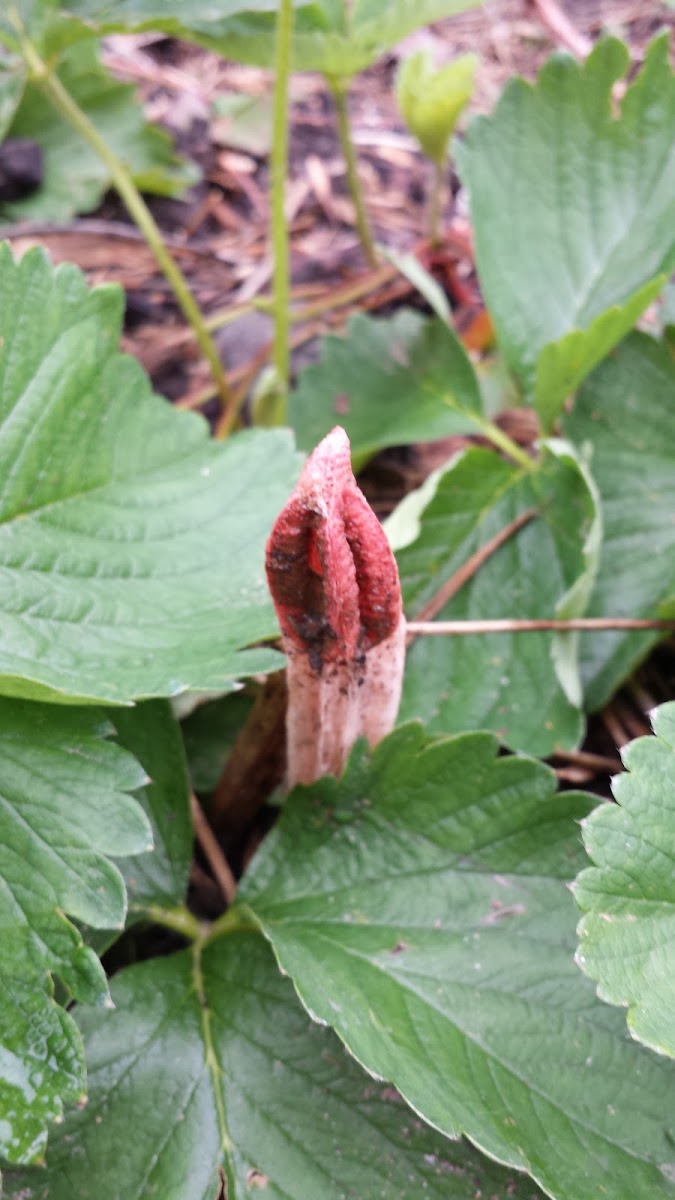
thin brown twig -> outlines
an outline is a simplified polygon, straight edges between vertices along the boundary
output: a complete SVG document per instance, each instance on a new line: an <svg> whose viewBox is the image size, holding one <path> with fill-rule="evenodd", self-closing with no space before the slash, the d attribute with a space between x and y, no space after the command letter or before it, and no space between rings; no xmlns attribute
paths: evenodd
<svg viewBox="0 0 675 1200"><path fill-rule="evenodd" d="M349 306L368 294L377 290L393 280L398 274L398 268L391 264L385 264L338 288L319 294L318 298L290 311L290 319L293 324L298 324L336 309ZM211 313L207 319L207 327L212 331L218 330L254 310L266 313L271 313L273 305L271 296L265 294ZM300 287L293 290L291 297L293 303L303 299L308 289Z"/></svg>
<svg viewBox="0 0 675 1200"><path fill-rule="evenodd" d="M235 878L218 841L195 795L191 793L191 810L195 834L218 884L228 905L234 902L237 886Z"/></svg>
<svg viewBox="0 0 675 1200"><path fill-rule="evenodd" d="M541 21L550 31L554 35L555 39L573 54L582 59L586 58L592 50L593 42L575 27L566 14L560 8L555 0L533 0L533 4L539 15Z"/></svg>
<svg viewBox="0 0 675 1200"><path fill-rule="evenodd" d="M243 832L251 826L264 802L283 775L285 748L286 682L284 670L269 675L258 692L252 708L236 739L212 796L211 813L215 828L228 838L229 853Z"/></svg>
<svg viewBox="0 0 675 1200"><path fill-rule="evenodd" d="M436 633L441 626L460 624L466 626L467 622L434 622L433 619L468 580L472 578L491 555L526 524L537 515L537 510L533 508L522 513L500 531L465 561L451 577L440 587L436 593L419 611L414 621L407 624L408 637L407 645L419 634Z"/></svg>
<svg viewBox="0 0 675 1200"><path fill-rule="evenodd" d="M614 774L623 770L623 765L619 758L615 758L582 750L568 750L556 749L550 757L556 761L560 761L591 770L595 772Z"/></svg>
<svg viewBox="0 0 675 1200"><path fill-rule="evenodd" d="M587 783L593 778L594 773L587 768L571 766L558 766L554 768L557 779L576 786Z"/></svg>
<svg viewBox="0 0 675 1200"><path fill-rule="evenodd" d="M244 404L248 391L255 381L256 376L264 366L269 356L272 343L268 340L250 360L228 372L228 380L233 392L233 401L238 413ZM174 407L183 410L193 410L198 409L217 396L215 388L210 385L175 401ZM295 349L313 339L322 336L330 326L324 321L308 325L294 332L291 337L291 349ZM224 436L222 419L216 425L214 436L218 440Z"/></svg>
<svg viewBox="0 0 675 1200"><path fill-rule="evenodd" d="M627 685L634 701L645 717L649 718L649 714L657 707L658 702L638 680L630 680Z"/></svg>
<svg viewBox="0 0 675 1200"><path fill-rule="evenodd" d="M399 278L399 268L393 264L385 264L328 294L320 293L317 299L291 310L290 319L292 326L312 322L307 328L295 331L291 337L291 350L315 336L322 336L327 326L316 323L316 318L325 317L329 328L340 328L346 323L357 302L361 300L360 309L371 309L401 298L414 289L407 278ZM239 411L250 383L269 356L271 343L265 344L250 362L241 365L228 373L228 382L234 390L232 401L233 410ZM271 297L264 295L212 313L206 320L206 326L212 332L225 326L253 311L270 314L272 307ZM216 391L213 386L207 386L176 400L174 408L196 410L214 398ZM216 437L222 436L223 423L229 426L232 414L228 411L220 420ZM293 291L293 299L301 299L308 290L306 286ZM416 249L424 257L425 242L421 242Z"/></svg>
<svg viewBox="0 0 675 1200"><path fill-rule="evenodd" d="M675 633L675 620L657 620L616 617L600 617L594 618L552 619L519 619L515 618L472 620L432 621L410 621L407 626L410 636L454 636L493 633L509 633L541 631L594 631L617 630L656 630Z"/></svg>
<svg viewBox="0 0 675 1200"><path fill-rule="evenodd" d="M0 234L3 239L11 242L26 238L46 239L55 238L71 239L94 238L104 238L108 241L118 241L146 245L143 235L133 226L120 221L110 221L93 218L83 218L74 223L64 223L45 221L25 221L10 225L0 222ZM180 236L163 233L165 243L175 256L181 256L193 259L203 259L211 264L221 265L224 270L230 270L228 264L214 257L213 250L203 245L198 246L186 244Z"/></svg>
<svg viewBox="0 0 675 1200"><path fill-rule="evenodd" d="M631 736L626 730L621 721L616 713L611 707L607 707L601 713L601 719L619 751L631 740Z"/></svg>
<svg viewBox="0 0 675 1200"><path fill-rule="evenodd" d="M108 68L117 75L136 81L149 83L156 87L160 87L197 97L208 108L212 98L209 90L201 85L197 78L165 63L158 65L146 54L142 58L136 53L122 52L104 44L102 54L103 61Z"/></svg>
<svg viewBox="0 0 675 1200"><path fill-rule="evenodd" d="M651 727L644 714L636 712L630 708L628 704L623 703L620 697L616 697L614 701L614 708L624 726L633 737L640 737L649 735L651 732Z"/></svg>
<svg viewBox="0 0 675 1200"><path fill-rule="evenodd" d="M230 429L236 421L246 399L248 392L256 377L266 364L272 348L272 342L268 341L259 349L250 361L245 364L246 370L241 371L237 383L232 392L232 411L223 410L216 424L214 431L214 439L219 440L226 438Z"/></svg>

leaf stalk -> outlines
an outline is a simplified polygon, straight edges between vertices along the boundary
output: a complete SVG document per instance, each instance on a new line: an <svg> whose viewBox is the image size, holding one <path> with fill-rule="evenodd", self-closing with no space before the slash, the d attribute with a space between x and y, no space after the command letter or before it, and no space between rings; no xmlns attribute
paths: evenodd
<svg viewBox="0 0 675 1200"><path fill-rule="evenodd" d="M376 267L378 262L377 255L358 172L357 158L351 131L347 103L347 87L345 81L336 77L326 76L326 80L333 97L336 110L338 133L345 162L348 188L354 206L356 227L365 256L371 267Z"/></svg>
<svg viewBox="0 0 675 1200"><path fill-rule="evenodd" d="M114 185L171 287L180 308L193 331L196 340L211 370L222 405L227 406L231 399L226 375L216 347L206 326L203 315L190 290L187 280L167 249L160 230L127 167L110 148L93 123L63 85L58 77L42 59L29 39L22 34L20 38L21 51L32 80L40 87L54 107L68 124L84 139L107 167Z"/></svg>
<svg viewBox="0 0 675 1200"><path fill-rule="evenodd" d="M293 20L293 0L280 0L277 19L273 121L270 172L271 237L273 256L273 303L274 325L273 360L277 376L275 394L266 407L264 424L281 425L285 423L290 370L289 332L290 328L290 260L289 241L285 213L285 196L288 167L288 104L291 63Z"/></svg>
<svg viewBox="0 0 675 1200"><path fill-rule="evenodd" d="M432 161L432 172L429 196L429 239L431 247L435 250L441 243L441 223L445 178L445 161Z"/></svg>
<svg viewBox="0 0 675 1200"><path fill-rule="evenodd" d="M498 426L491 421L472 414L481 434L503 453L515 463L529 473L536 471L538 467L537 461L533 458Z"/></svg>
<svg viewBox="0 0 675 1200"><path fill-rule="evenodd" d="M260 926L247 906L237 904L230 908L213 922L206 932L203 943L205 945L220 937L235 933L243 932L260 934Z"/></svg>
<svg viewBox="0 0 675 1200"><path fill-rule="evenodd" d="M162 926L179 934L192 942L198 941L204 937L204 928L198 919L184 906L178 906L174 908L165 908L154 905L144 909L144 915L155 924Z"/></svg>

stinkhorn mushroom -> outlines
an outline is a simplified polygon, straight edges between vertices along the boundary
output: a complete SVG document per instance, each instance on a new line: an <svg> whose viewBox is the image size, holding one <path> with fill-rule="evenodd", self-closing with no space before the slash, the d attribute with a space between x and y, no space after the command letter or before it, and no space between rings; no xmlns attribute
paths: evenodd
<svg viewBox="0 0 675 1200"><path fill-rule="evenodd" d="M325 774L339 775L354 741L363 734L373 746L392 729L400 701L405 651L405 629L397 565L383 529L357 485L351 469L349 440L343 429L337 426L318 446L306 463L295 490L274 524L266 549L266 570L287 657L287 785L308 784Z"/></svg>

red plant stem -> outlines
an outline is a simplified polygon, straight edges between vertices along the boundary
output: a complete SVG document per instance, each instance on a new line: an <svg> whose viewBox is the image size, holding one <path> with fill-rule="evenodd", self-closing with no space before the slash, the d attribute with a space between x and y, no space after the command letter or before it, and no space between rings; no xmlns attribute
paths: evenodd
<svg viewBox="0 0 675 1200"><path fill-rule="evenodd" d="M600 617L596 618L556 619L498 619L439 621L412 621L406 624L409 636L455 636L472 634L529 632L546 630L559 631L645 630L651 630L675 632L675 620L665 620L613 617Z"/></svg>
<svg viewBox="0 0 675 1200"><path fill-rule="evenodd" d="M555 1L557 0L533 0L534 7L538 10L540 18L562 45L579 58L586 58L591 51L593 42L577 29Z"/></svg>
<svg viewBox="0 0 675 1200"><path fill-rule="evenodd" d="M228 905L233 903L236 895L236 881L218 841L207 820L193 792L190 798L192 818L196 837L212 870L218 884Z"/></svg>
<svg viewBox="0 0 675 1200"><path fill-rule="evenodd" d="M415 631L417 627L429 622L442 610L449 601L477 572L480 568L499 548L537 515L537 509L531 508L522 513L490 539L465 561L449 579L445 581L434 595L418 612L414 623L407 622L408 643L416 636Z"/></svg>

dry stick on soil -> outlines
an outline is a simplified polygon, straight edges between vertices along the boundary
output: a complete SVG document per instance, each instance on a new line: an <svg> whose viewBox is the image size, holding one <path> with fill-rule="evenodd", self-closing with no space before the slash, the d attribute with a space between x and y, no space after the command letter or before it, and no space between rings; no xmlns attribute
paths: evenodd
<svg viewBox="0 0 675 1200"><path fill-rule="evenodd" d="M592 49L592 42L576 28L554 0L532 0L542 22L563 46L579 58L586 58Z"/></svg>
<svg viewBox="0 0 675 1200"><path fill-rule="evenodd" d="M562 761L581 768L585 768L594 773L605 773L614 774L624 770L623 764L620 759L581 750L570 750L556 749L550 757L555 761Z"/></svg>
<svg viewBox="0 0 675 1200"><path fill-rule="evenodd" d="M637 738L651 735L652 730L651 725L645 714L636 712L630 705L624 702L620 694L613 699L613 708L624 726L633 738Z"/></svg>
<svg viewBox="0 0 675 1200"><path fill-rule="evenodd" d="M655 698L638 680L630 680L627 685L629 691L633 699L637 706L646 717L656 708L659 702Z"/></svg>
<svg viewBox="0 0 675 1200"><path fill-rule="evenodd" d="M631 736L624 727L616 714L611 707L607 707L600 714L601 719L616 746L619 751L631 740Z"/></svg>
<svg viewBox="0 0 675 1200"><path fill-rule="evenodd" d="M292 323L299 323L337 308L348 306L394 279L399 272L397 267L392 264L385 264L339 288L331 289L329 295L323 295L301 307L290 310L289 315ZM263 295L212 313L206 320L207 328L212 332L224 327L252 311L271 313L273 309L273 299L267 295ZM295 288L290 296L293 303L305 298L305 288Z"/></svg>
<svg viewBox="0 0 675 1200"><path fill-rule="evenodd" d="M191 793L191 810L195 834L228 905L233 903L236 893L236 881L222 850L195 796Z"/></svg>
<svg viewBox="0 0 675 1200"><path fill-rule="evenodd" d="M571 766L553 767L557 779L575 786L584 785L594 778L594 772L586 768Z"/></svg>
<svg viewBox="0 0 675 1200"><path fill-rule="evenodd" d="M229 391L225 370L211 336L205 326L203 316L182 271L167 249L162 233L135 182L126 162L115 154L87 114L63 85L59 77L41 57L29 39L25 36L19 19L16 26L23 57L32 78L58 113L84 140L107 167L111 180L173 291L176 301L192 329L199 347L211 370L222 404L227 407L230 401Z"/></svg>
<svg viewBox="0 0 675 1200"><path fill-rule="evenodd" d="M318 296L301 307L291 309L289 315L292 323L297 324L342 307L348 307L394 280L400 273L399 268L393 264L386 263L361 275L340 287L331 289L326 293L322 287ZM211 313L205 320L206 327L213 332L228 325L254 310L266 313L273 312L273 301L270 295L261 295ZM473 248L470 228L457 220L445 231L444 241L461 255L473 261ZM425 266L429 257L427 240L422 239L411 248L411 253L420 258ZM306 285L293 289L290 300L294 303L306 298L307 290ZM413 290L412 285L406 280L408 290Z"/></svg>
<svg viewBox="0 0 675 1200"><path fill-rule="evenodd" d="M325 774L339 774L356 739L363 734L373 746L392 729L400 700L405 652L405 631L397 566L384 531L355 482L351 468L349 440L339 426L322 441L306 463L294 493L276 521L267 546L266 569L288 660L287 785L308 784Z"/></svg>
<svg viewBox="0 0 675 1200"><path fill-rule="evenodd" d="M675 633L675 620L666 620L614 617L550 619L515 619L517 618L444 621L410 621L407 627L410 636L459 636L492 633L507 633L545 631L595 631L618 630L654 630Z"/></svg>
<svg viewBox="0 0 675 1200"><path fill-rule="evenodd" d="M282 779L285 761L285 739L286 687L285 672L279 671L268 676L260 690L244 725L238 735L213 795L210 811L212 824L217 831L227 836L229 846L234 845L236 854L238 840L251 825L262 805Z"/></svg>

